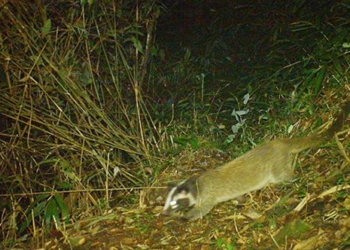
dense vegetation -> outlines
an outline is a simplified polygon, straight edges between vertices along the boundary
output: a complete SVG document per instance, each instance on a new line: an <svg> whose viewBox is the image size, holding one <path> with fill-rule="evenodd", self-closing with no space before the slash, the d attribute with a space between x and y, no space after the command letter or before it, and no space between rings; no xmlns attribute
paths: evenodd
<svg viewBox="0 0 350 250"><path fill-rule="evenodd" d="M306 134L328 121L343 99L349 100L350 38L350 5L345 1L293 1L289 4L266 1L110 1L60 0L56 1L3 1L0 5L0 57L1 61L0 82L0 174L1 248L28 246L41 248L48 239L63 237L71 248L79 243L70 241L66 228L78 221L104 214L116 207L135 209L151 206L143 200L149 196L149 187L162 185L172 179L176 169L183 173L175 178L185 178L193 173L179 164L185 155L201 150L220 149L237 156L264 140L285 136ZM350 179L343 173L336 174L331 185L350 184ZM234 250L236 243L227 244L217 236L215 247ZM350 234L344 237L345 245L350 243ZM349 206L342 213L349 215ZM303 228L306 223L297 221Z"/></svg>

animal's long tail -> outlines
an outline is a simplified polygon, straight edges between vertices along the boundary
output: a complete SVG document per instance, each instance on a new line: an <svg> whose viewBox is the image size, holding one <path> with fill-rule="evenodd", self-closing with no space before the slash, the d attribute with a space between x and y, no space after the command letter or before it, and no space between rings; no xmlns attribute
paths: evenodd
<svg viewBox="0 0 350 250"><path fill-rule="evenodd" d="M337 132L341 130L343 124L350 112L350 100L343 105L339 114L337 115L335 120L329 128L325 131L319 134L307 136L308 137L294 138L290 139L290 144L294 146L293 147L291 151L293 153L297 153L303 150L313 147L317 146L326 141L332 139L332 138Z"/></svg>
<svg viewBox="0 0 350 250"><path fill-rule="evenodd" d="M347 101L342 107L340 112L335 120L329 128L325 131L319 135L326 139L331 139L335 134L336 133L342 129L343 124L350 112L350 101Z"/></svg>

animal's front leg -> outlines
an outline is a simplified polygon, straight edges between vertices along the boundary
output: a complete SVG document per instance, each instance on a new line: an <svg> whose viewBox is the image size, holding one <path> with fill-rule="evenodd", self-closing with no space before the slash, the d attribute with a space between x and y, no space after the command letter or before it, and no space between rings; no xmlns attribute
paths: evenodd
<svg viewBox="0 0 350 250"><path fill-rule="evenodd" d="M211 210L215 204L207 202L208 203L203 202L199 202L201 203L195 205L184 217L187 221L188 220L192 221L197 219L202 218L211 211Z"/></svg>

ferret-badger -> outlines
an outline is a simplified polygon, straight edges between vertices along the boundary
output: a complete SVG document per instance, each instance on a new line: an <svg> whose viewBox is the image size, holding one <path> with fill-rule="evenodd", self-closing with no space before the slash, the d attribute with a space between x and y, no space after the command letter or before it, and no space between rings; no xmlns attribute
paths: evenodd
<svg viewBox="0 0 350 250"><path fill-rule="evenodd" d="M324 141L329 140L340 130L350 111L350 100L342 108L340 113L330 127L325 131L317 135L312 135L300 138L287 138L274 140L260 145L248 152L226 164L215 169L209 170L198 176L192 177L171 188L166 199L162 214L167 215L171 215L175 212L184 208L194 206L183 218L187 220L195 220L203 217L210 212L213 207L220 202L236 198L251 191L260 189L270 183L276 183L293 179L293 170L292 161L295 154L303 150L320 145Z"/></svg>

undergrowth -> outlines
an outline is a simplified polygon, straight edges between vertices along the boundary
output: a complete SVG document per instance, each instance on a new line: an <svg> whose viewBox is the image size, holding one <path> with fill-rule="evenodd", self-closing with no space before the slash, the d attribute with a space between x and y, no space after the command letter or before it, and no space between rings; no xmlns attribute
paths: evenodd
<svg viewBox="0 0 350 250"><path fill-rule="evenodd" d="M195 149L215 147L240 153L265 140L276 136L293 134L300 125L300 116L319 126L326 118L312 116L322 109L328 118L331 106L349 97L349 78L350 29L349 6L344 0L332 5L321 4L311 13L313 6L297 1L282 6L278 4L266 7L263 19L252 19L257 10L250 4L235 10L237 15L246 15L245 20L235 25L229 21L235 18L228 8L220 8L204 19L206 37L198 49L198 41L191 40L188 44L178 43L176 48L169 46L171 35L161 28L171 16L177 14L176 5L162 5L156 1L55 1L51 3L36 1L7 1L0 6L0 34L1 52L0 92L1 189L1 237L3 247L12 247L30 240L33 246L40 246L44 235L64 232L65 225L86 217L101 214L117 204L136 204L129 195L138 195L138 190L153 184L167 163L164 154L176 154L189 147ZM249 35L244 44L237 42L242 34ZM228 245L221 238L216 245Z"/></svg>
<svg viewBox="0 0 350 250"><path fill-rule="evenodd" d="M63 230L65 224L82 217L89 216L104 211L130 192L130 187L135 188L148 185L154 170L148 170L159 141L157 130L143 100L143 92L147 84L149 58L151 54L154 28L154 24L160 11L159 7L148 2L141 5L125 2L78 3L59 1L50 4L21 1L22 2L7 2L1 9L1 54L4 70L1 74L1 158L2 198L6 201L1 203L2 217L2 239L10 239L9 246L17 241L23 241L31 235L37 235L54 229L58 231Z"/></svg>

